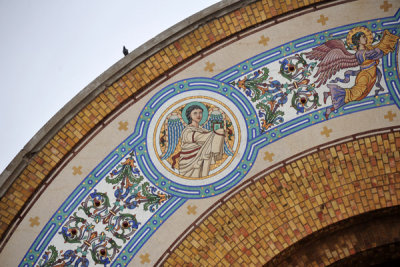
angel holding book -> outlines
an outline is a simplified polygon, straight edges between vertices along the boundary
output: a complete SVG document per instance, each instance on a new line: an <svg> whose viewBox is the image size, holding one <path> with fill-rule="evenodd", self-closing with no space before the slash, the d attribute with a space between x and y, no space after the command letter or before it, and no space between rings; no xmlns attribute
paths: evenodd
<svg viewBox="0 0 400 267"><path fill-rule="evenodd" d="M376 93L383 90L380 81L382 75L378 67L380 59L387 54L394 51L399 37L390 33L389 31L385 30L379 44L372 45L373 39L373 35L371 31L364 27L354 27L348 34L346 39L347 45L356 51L355 55L346 49L345 44L342 40L336 39L330 40L306 53L305 54L308 59L321 61L317 66L318 70L314 77L318 78L316 82L317 86L325 85L329 79L339 71L348 68L360 66L358 70L350 70L345 72L345 79L336 78L326 85L330 90L324 93L324 104L330 96L332 99L332 107L328 107L325 112L325 118L328 119L331 112L338 109L349 102L362 100L367 96L375 85L380 88ZM345 83L349 82L351 76L356 76L354 85L349 88L343 88L335 83L339 81Z"/></svg>
<svg viewBox="0 0 400 267"><path fill-rule="evenodd" d="M185 105L181 112L173 112L168 115L165 123L167 142L165 150L161 156L161 160L171 159L171 169L178 169L180 175L191 178L203 178L209 175L213 165L223 159L224 153L228 156L234 156L229 146L226 126L224 122L225 114L220 108L213 108L209 114L208 108L201 102L194 101Z"/></svg>

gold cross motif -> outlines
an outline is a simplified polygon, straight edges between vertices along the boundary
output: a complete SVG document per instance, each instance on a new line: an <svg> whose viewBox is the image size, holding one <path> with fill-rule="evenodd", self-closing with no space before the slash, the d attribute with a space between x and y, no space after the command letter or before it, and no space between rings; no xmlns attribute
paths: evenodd
<svg viewBox="0 0 400 267"><path fill-rule="evenodd" d="M326 135L326 137L329 137L331 132L332 132L332 129L328 129L325 125L322 132L321 130L321 135Z"/></svg>
<svg viewBox="0 0 400 267"><path fill-rule="evenodd" d="M122 122L124 121L120 121L119 124L119 128L117 129L121 131L124 130L124 131L128 130L127 125L128 127L128 122L126 121Z"/></svg>
<svg viewBox="0 0 400 267"><path fill-rule="evenodd" d="M28 220L32 223L30 223L30 227L38 226L40 225L39 221L39 217L37 216L33 218L32 217Z"/></svg>
<svg viewBox="0 0 400 267"><path fill-rule="evenodd" d="M325 15L320 15L320 19L317 20L317 22L323 24L321 25L325 25L327 20L328 20L328 17L323 16Z"/></svg>
<svg viewBox="0 0 400 267"><path fill-rule="evenodd" d="M194 206L189 205L188 207L187 205L187 211L188 209L187 213L188 215L193 214L195 215L197 212L196 213L197 206L193 205Z"/></svg>
<svg viewBox="0 0 400 267"><path fill-rule="evenodd" d="M387 12L389 9L390 8L392 7L392 4L388 3L389 2L385 0L384 3L379 7L385 11L383 12Z"/></svg>
<svg viewBox="0 0 400 267"><path fill-rule="evenodd" d="M273 160L274 153L265 152L264 159L264 160L268 160L270 162L274 161Z"/></svg>
<svg viewBox="0 0 400 267"><path fill-rule="evenodd" d="M206 62L206 67L203 69L206 71L213 72L214 71L213 68L215 65L215 63Z"/></svg>
<svg viewBox="0 0 400 267"><path fill-rule="evenodd" d="M263 44L265 47L270 39L269 37L264 37L266 36L262 35L261 38L258 43L261 44Z"/></svg>
<svg viewBox="0 0 400 267"><path fill-rule="evenodd" d="M393 120L395 116L396 118L396 113L392 113L392 111L388 111L388 112L385 116L384 114L384 118L389 120L391 123Z"/></svg>
<svg viewBox="0 0 400 267"><path fill-rule="evenodd" d="M81 172L82 166L77 166L79 167L73 166L73 175L77 175L78 173L78 175L82 174L82 170Z"/></svg>
<svg viewBox="0 0 400 267"><path fill-rule="evenodd" d="M148 263L150 263L149 255L150 256L147 252L146 254L143 255L142 253L139 257L141 258L141 264Z"/></svg>

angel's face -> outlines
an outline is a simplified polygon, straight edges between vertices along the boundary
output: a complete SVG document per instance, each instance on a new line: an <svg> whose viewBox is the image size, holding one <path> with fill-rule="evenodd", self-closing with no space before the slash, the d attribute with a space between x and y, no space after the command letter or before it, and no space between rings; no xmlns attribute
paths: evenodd
<svg viewBox="0 0 400 267"><path fill-rule="evenodd" d="M365 34L364 34L360 36L360 44L365 45L367 44L367 38Z"/></svg>
<svg viewBox="0 0 400 267"><path fill-rule="evenodd" d="M202 119L203 113L204 112L200 109L194 109L190 114L192 121L196 122L198 125Z"/></svg>

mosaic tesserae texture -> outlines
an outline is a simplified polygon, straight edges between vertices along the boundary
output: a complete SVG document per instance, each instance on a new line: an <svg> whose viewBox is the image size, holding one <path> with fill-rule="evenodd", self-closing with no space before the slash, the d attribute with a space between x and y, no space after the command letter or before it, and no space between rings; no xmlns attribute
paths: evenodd
<svg viewBox="0 0 400 267"><path fill-rule="evenodd" d="M399 75L400 1L326 1L274 0L270 1L223 1L181 22L118 62L84 90L49 122L49 126L38 133L21 156L17 157L2 175L0 232L1 236L1 262L6 266L313 266L368 266L399 263L400 257L400 86Z"/></svg>

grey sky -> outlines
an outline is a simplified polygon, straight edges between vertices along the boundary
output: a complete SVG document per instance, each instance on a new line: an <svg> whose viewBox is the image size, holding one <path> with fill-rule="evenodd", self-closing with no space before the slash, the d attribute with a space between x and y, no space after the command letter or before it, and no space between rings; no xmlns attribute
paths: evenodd
<svg viewBox="0 0 400 267"><path fill-rule="evenodd" d="M83 88L122 57L122 46L125 45L131 51L164 30L193 14L217 2L216 0L187 1L183 0L155 0L151 1L125 0L110 1L106 0L71 0L67 1L55 0L0 0L0 71L2 96L0 98L0 174L23 147L49 119Z"/></svg>

